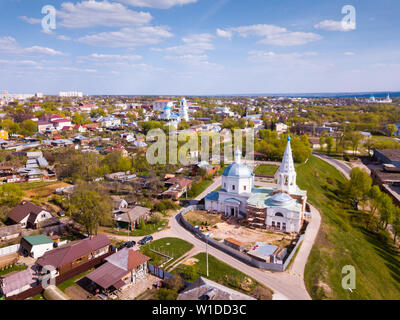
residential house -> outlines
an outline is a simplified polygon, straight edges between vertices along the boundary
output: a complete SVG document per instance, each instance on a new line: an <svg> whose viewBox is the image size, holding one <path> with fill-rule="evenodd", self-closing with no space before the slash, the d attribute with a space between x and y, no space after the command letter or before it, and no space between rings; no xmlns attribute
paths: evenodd
<svg viewBox="0 0 400 320"><path fill-rule="evenodd" d="M184 194L188 191L193 183L193 180L187 179L189 178L179 177L169 178L166 182L165 180L165 185L169 188L167 191L163 192L161 196L165 198L170 198L176 200L177 200Z"/></svg>
<svg viewBox="0 0 400 320"><path fill-rule="evenodd" d="M141 219L147 221L150 216L151 212L149 208L139 206L135 206L131 208L124 208L114 212L114 220L117 224L119 228L128 230L132 230L139 225Z"/></svg>
<svg viewBox="0 0 400 320"><path fill-rule="evenodd" d="M54 241L51 239L44 235L35 235L33 236L27 236L21 239L21 249L23 253L30 256L35 259L39 258L44 255L44 253L53 249L54 247Z"/></svg>
<svg viewBox="0 0 400 320"><path fill-rule="evenodd" d="M32 275L29 269L27 269L22 271L9 274L0 279L0 287L2 294L6 297L14 296L27 290L31 288L33 283Z"/></svg>
<svg viewBox="0 0 400 320"><path fill-rule="evenodd" d="M48 219L52 218L51 213L47 211L43 208L36 205L30 202L24 200L18 205L11 210L7 215L8 219L12 221L12 222L16 224L20 224L22 228L28 228L26 227L36 228L40 222L44 221Z"/></svg>
<svg viewBox="0 0 400 320"><path fill-rule="evenodd" d="M111 243L108 237L103 234L99 235L90 237L86 239L76 242L72 242L63 247L46 252L43 256L36 261L37 265L40 271L45 266L51 266L55 268L55 275L61 275L74 269L94 259L109 254Z"/></svg>
<svg viewBox="0 0 400 320"><path fill-rule="evenodd" d="M194 282L194 283L190 285L181 293L179 295L177 300L215 300L257 300L250 296L241 293L210 280L202 277L201 277Z"/></svg>
<svg viewBox="0 0 400 320"><path fill-rule="evenodd" d="M91 281L92 291L107 291L111 292L119 289L123 289L126 285L134 284L141 280L145 279L147 276L147 263L151 258L132 248L125 248L106 258L106 263L96 269L85 277Z"/></svg>

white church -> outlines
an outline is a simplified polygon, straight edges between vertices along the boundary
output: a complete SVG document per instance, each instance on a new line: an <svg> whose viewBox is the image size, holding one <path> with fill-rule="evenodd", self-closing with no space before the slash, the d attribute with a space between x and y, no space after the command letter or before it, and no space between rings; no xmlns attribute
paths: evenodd
<svg viewBox="0 0 400 320"><path fill-rule="evenodd" d="M172 107L168 104L164 107L163 111L160 116L160 119L163 120L174 122L178 123L184 120L184 121L188 122L189 120L188 104L185 98L181 98L180 105L179 114L173 113L172 111Z"/></svg>
<svg viewBox="0 0 400 320"><path fill-rule="evenodd" d="M299 233L302 227L305 215L307 196L307 192L300 189L296 183L296 175L289 136L286 149L283 158L281 166L277 172L275 177L277 181L276 187L271 189L267 188L254 188L254 175L251 169L241 162L241 150L235 151L235 162L225 169L222 178L222 185L220 190L210 193L205 199L205 208L208 212L217 213L223 213L225 216L245 219L250 227L293 233Z"/></svg>

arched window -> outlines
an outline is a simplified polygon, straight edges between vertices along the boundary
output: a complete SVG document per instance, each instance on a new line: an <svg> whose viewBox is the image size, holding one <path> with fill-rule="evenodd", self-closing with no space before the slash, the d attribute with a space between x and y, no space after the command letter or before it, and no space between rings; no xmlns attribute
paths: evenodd
<svg viewBox="0 0 400 320"><path fill-rule="evenodd" d="M284 217L283 214L278 212L278 213L275 214L276 217Z"/></svg>

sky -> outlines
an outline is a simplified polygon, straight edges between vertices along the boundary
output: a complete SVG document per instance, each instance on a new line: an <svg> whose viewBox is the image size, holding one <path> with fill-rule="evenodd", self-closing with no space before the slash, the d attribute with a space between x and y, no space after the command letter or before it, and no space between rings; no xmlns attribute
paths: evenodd
<svg viewBox="0 0 400 320"><path fill-rule="evenodd" d="M81 91L86 95L196 95L341 92L400 91L399 75L400 71L400 1L396 0L324 0L79 0L0 0L0 90L7 90L11 93L33 93L56 94L60 91ZM52 11L41 11L47 5L55 8L55 18ZM342 12L345 5L353 6L351 10ZM56 25L50 25L53 17Z"/></svg>

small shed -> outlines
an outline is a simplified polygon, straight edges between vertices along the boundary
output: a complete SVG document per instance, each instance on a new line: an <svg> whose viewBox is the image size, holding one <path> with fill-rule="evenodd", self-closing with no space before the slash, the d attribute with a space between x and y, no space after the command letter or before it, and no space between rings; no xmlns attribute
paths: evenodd
<svg viewBox="0 0 400 320"><path fill-rule="evenodd" d="M237 240L233 238L227 238L225 239L224 240L224 244L232 248L241 252L245 251L244 250L245 245L244 243Z"/></svg>
<svg viewBox="0 0 400 320"><path fill-rule="evenodd" d="M21 250L29 255L34 258L38 258L43 256L45 252L52 250L54 247L54 241L46 236L44 235L38 235L34 236L27 236L21 239Z"/></svg>

